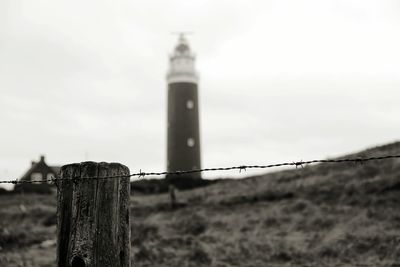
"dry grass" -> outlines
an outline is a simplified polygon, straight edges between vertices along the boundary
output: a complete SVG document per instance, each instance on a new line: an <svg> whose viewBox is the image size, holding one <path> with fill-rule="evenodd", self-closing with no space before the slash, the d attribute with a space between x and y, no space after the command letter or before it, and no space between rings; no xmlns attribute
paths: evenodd
<svg viewBox="0 0 400 267"><path fill-rule="evenodd" d="M378 162L368 162L362 166L353 164L343 165L326 164L306 167L302 169L274 173L242 180L222 182L203 188L178 193L178 199L182 204L179 208L171 209L168 204L168 194L133 196L131 200L131 236L133 266L267 266L322 266L354 266L358 264L368 264L372 266L388 266L400 260L400 163L397 159ZM46 247L42 242L55 238L55 196L1 196L0 201L0 266L55 266L55 244ZM400 144L392 145L365 151L363 155L386 153L400 153ZM19 207L22 201L27 211L23 213Z"/></svg>

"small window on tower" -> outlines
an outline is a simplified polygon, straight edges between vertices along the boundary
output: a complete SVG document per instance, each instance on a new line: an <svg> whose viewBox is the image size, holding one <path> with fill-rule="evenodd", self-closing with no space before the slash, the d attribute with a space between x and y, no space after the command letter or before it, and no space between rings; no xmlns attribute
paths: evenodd
<svg viewBox="0 0 400 267"><path fill-rule="evenodd" d="M188 138L187 140L187 144L189 147L193 147L195 145L195 141L194 138Z"/></svg>
<svg viewBox="0 0 400 267"><path fill-rule="evenodd" d="M188 100L186 103L187 110L188 109L193 109L194 105L194 102L192 100Z"/></svg>

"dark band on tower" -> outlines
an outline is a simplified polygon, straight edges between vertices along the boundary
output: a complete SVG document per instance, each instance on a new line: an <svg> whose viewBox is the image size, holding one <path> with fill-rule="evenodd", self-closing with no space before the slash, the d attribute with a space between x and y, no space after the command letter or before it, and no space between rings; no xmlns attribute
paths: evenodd
<svg viewBox="0 0 400 267"><path fill-rule="evenodd" d="M178 43L169 59L169 69L167 74L168 90L167 151L167 171L170 172L186 170L200 169L201 167L199 121L199 104L197 88L198 88L198 75L194 65L195 61L195 56L191 51L185 36L181 33ZM201 173L194 173L192 174L184 175L184 177L201 178ZM172 178L171 174L166 178Z"/></svg>

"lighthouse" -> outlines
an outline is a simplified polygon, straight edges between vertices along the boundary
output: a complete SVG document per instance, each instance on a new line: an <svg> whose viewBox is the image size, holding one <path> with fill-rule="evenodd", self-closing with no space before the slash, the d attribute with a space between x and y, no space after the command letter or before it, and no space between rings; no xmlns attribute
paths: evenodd
<svg viewBox="0 0 400 267"><path fill-rule="evenodd" d="M201 165L199 121L198 74L195 68L195 56L191 51L187 40L184 34L180 34L178 42L169 58L169 68L167 74L168 94L167 113L167 171L170 172L186 170L200 169ZM201 173L193 173L183 176L190 178L201 178ZM167 178L173 178L170 174ZM183 177L182 175L177 177Z"/></svg>

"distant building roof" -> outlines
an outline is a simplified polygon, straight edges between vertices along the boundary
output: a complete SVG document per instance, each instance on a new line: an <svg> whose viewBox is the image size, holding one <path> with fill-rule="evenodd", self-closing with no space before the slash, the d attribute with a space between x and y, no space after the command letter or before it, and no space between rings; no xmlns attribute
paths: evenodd
<svg viewBox="0 0 400 267"><path fill-rule="evenodd" d="M33 161L31 162L31 166L26 172L20 179L21 180L32 180L32 176L33 174L37 173L41 174L42 178L43 179L47 179L47 174L51 174L54 176L59 175L61 167L62 166L50 166L46 164L44 156L41 156L39 161L37 162Z"/></svg>

